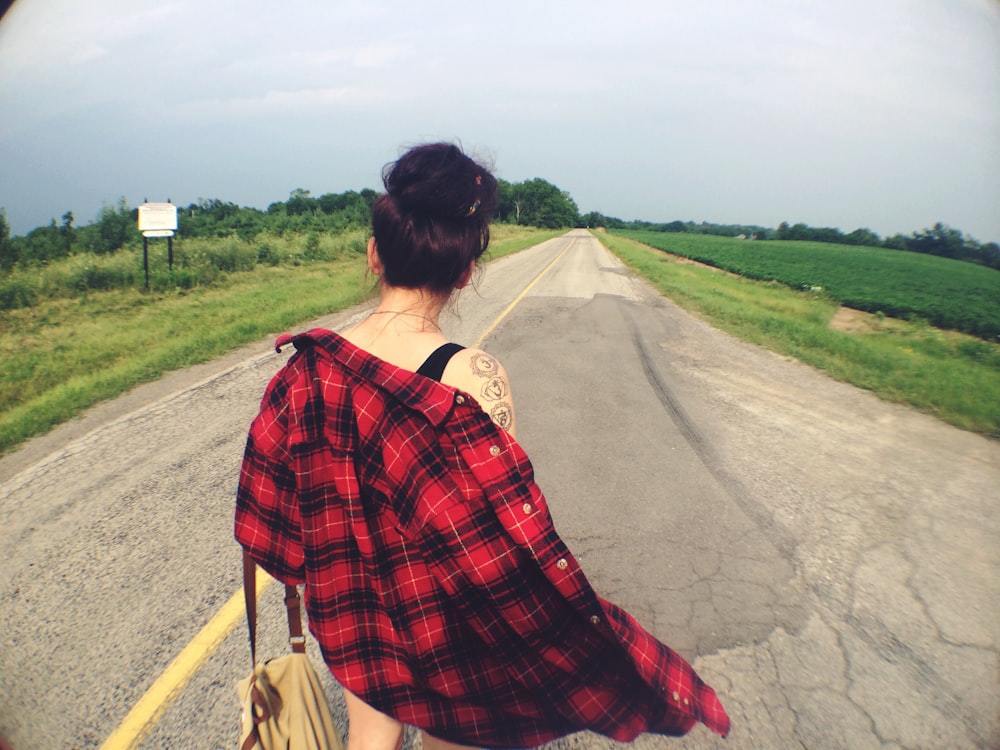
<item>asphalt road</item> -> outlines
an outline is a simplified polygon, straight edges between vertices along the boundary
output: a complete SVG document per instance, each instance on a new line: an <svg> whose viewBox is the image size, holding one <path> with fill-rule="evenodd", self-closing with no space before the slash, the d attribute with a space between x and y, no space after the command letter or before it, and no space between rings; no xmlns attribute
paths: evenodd
<svg viewBox="0 0 1000 750"><path fill-rule="evenodd" d="M679 742L645 735L638 748L983 748L1000 746L1000 445L833 381L798 363L734 340L687 315L631 276L586 233L578 231L489 265L475 290L465 290L444 324L452 339L471 344L530 286L484 343L509 369L518 411L518 436L532 458L558 527L600 593L626 607L660 638L689 658L719 693L734 723L725 742L701 727ZM169 665L240 587L239 551L232 539L233 494L245 433L266 383L284 359L263 342L222 360L170 376L102 407L0 461L0 732L17 750L100 747ZM239 711L234 684L250 666L242 619L169 699L141 743L142 748L222 748L234 745ZM280 587L271 586L261 601L261 653L283 653ZM611 748L616 744L584 733L552 744L549 748ZM317 322L336 330L364 311L353 310Z"/></svg>

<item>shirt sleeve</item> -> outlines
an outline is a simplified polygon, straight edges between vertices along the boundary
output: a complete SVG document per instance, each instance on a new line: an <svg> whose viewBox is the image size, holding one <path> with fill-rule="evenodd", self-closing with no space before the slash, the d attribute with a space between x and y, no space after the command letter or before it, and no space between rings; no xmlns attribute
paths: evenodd
<svg viewBox="0 0 1000 750"><path fill-rule="evenodd" d="M287 367L272 381L264 395L260 412L251 425L242 463L237 494L235 521L235 538L246 548L257 563L272 576L286 584L304 583L304 562L301 523L295 472L288 448L288 405L290 368Z"/></svg>
<svg viewBox="0 0 1000 750"><path fill-rule="evenodd" d="M703 683L688 663L642 628L629 614L599 597L555 529L544 498L534 479L531 464L521 448L482 414L462 421L460 454L483 490L482 500L442 504L419 519L425 554L441 583L464 614L467 623L490 648L515 669L519 680L573 725L589 728L623 741L651 728L668 735L685 734L698 719L723 736L728 732L728 719L713 690Z"/></svg>

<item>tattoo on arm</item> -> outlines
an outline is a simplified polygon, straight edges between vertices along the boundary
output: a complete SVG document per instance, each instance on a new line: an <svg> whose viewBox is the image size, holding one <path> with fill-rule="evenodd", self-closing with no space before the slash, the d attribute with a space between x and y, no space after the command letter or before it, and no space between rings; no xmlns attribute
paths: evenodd
<svg viewBox="0 0 1000 750"><path fill-rule="evenodd" d="M493 421L500 427L509 433L513 425L513 416L511 406L505 402L497 403L491 410L490 415Z"/></svg>
<svg viewBox="0 0 1000 750"><path fill-rule="evenodd" d="M477 353L472 356L470 363L472 374L486 380L481 389L480 394L484 402L496 402L489 410L490 417L498 426L508 432L513 430L514 417L512 405L509 401L510 388L506 379L501 375L500 366L497 360L484 353Z"/></svg>
<svg viewBox="0 0 1000 750"><path fill-rule="evenodd" d="M499 371L499 363L492 357L484 353L477 353L471 357L470 363L472 372L479 377L490 378L497 375Z"/></svg>
<svg viewBox="0 0 1000 750"><path fill-rule="evenodd" d="M490 401L497 401L506 397L509 390L505 379L499 376L494 376L488 380L482 389L481 394L484 399Z"/></svg>

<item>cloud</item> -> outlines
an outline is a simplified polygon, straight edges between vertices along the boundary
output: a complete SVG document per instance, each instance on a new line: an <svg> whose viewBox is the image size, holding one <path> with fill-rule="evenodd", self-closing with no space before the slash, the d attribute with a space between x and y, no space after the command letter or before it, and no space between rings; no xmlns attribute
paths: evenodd
<svg viewBox="0 0 1000 750"><path fill-rule="evenodd" d="M477 141L503 155L497 162L511 180L541 176L611 212L655 218L657 210L723 220L727 214L815 220L839 203L850 224L855 213L905 211L925 223L941 217L969 231L995 237L997 191L1000 115L1000 7L995 0L871 0L665 3L552 0L542 10L536 0L519 0L475 6L454 0L426 4L365 0L305 0L291 4L230 0L136 3L132 0L19 0L0 28L0 149L68 167L88 153L97 165L126 161L153 136L163 143L164 160L177 174L215 185L250 153L258 157L253 172L232 183L241 191L256 180L256 194L269 195L293 176L316 174L324 154L337 162L327 173L365 175L365 159L378 163L382 148L431 136ZM12 217L26 198L0 184L0 202ZM44 178L25 160L18 184ZM86 184L96 169L92 165L79 181ZM822 196L802 186L825 185ZM667 195L672 185L685 186L677 196ZM933 180L919 169L933 163Z"/></svg>
<svg viewBox="0 0 1000 750"><path fill-rule="evenodd" d="M400 44L387 44L363 46L354 50L351 56L352 63L357 67L366 68L385 68L405 57L409 51L409 46Z"/></svg>
<svg viewBox="0 0 1000 750"><path fill-rule="evenodd" d="M101 44L91 42L82 47L70 52L68 59L69 63L75 65L82 65L109 54L109 49Z"/></svg>
<svg viewBox="0 0 1000 750"><path fill-rule="evenodd" d="M158 28L180 13L184 6L180 3L166 3L153 6L131 2L111 2L99 4L66 2L58 0L23 0L14 4L0 25L0 87L11 80L42 80L68 65L84 64L105 56L134 39L155 35Z"/></svg>
<svg viewBox="0 0 1000 750"><path fill-rule="evenodd" d="M338 108L358 106L387 100L387 93L374 89L366 89L350 86L290 90L270 90L260 95L219 98L193 99L171 106L171 110L184 119L207 118L225 120L232 118L276 115L302 115L310 113L316 114Z"/></svg>

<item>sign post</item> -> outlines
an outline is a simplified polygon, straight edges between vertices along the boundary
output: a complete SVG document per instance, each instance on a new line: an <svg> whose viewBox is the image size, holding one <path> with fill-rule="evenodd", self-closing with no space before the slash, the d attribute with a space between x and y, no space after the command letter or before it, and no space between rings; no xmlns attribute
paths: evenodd
<svg viewBox="0 0 1000 750"><path fill-rule="evenodd" d="M169 201L165 203L151 203L147 200L138 208L138 228L143 237L145 288L148 292L149 283L148 238L164 237L168 238L168 267L172 271L173 256L172 245L172 239L177 228L177 208Z"/></svg>

